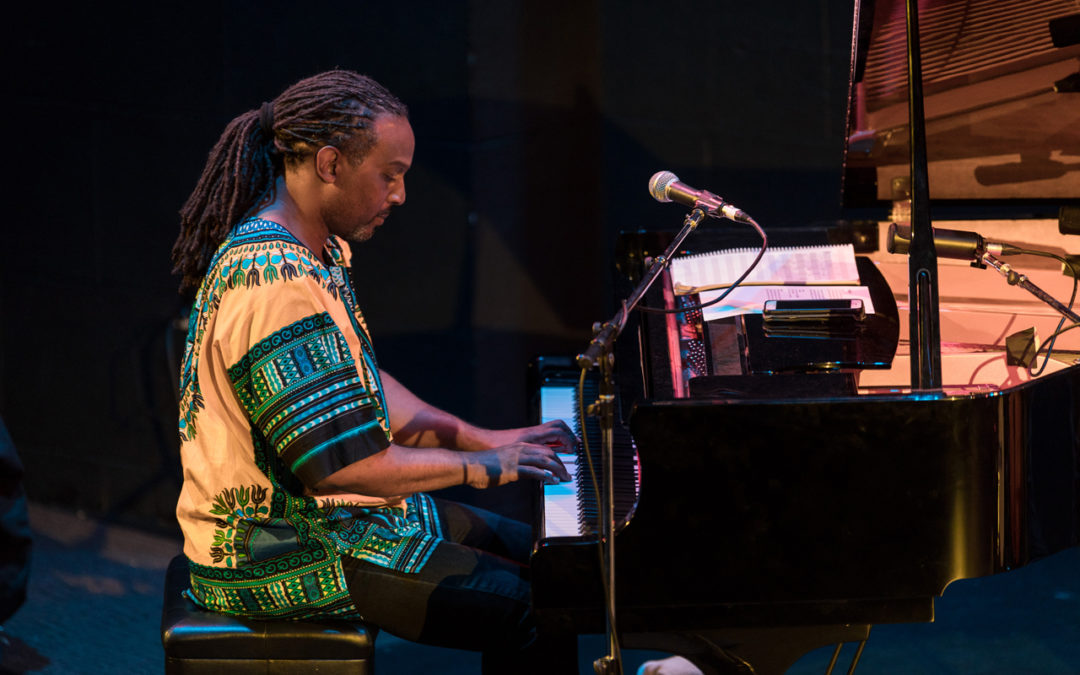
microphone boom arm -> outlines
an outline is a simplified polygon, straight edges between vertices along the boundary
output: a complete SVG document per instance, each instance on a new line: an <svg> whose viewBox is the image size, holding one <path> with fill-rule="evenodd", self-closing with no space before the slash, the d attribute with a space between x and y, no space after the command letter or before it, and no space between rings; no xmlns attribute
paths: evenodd
<svg viewBox="0 0 1080 675"><path fill-rule="evenodd" d="M587 349L576 357L576 362L579 368L588 369L595 367L603 356L611 353L613 343L623 329L631 311L640 303L646 293L661 273L669 266L671 259L687 237L700 223L709 214L705 208L697 206L685 218L683 226L662 255L654 259L652 264L629 297L611 320L594 326L594 336Z"/></svg>
<svg viewBox="0 0 1080 675"><path fill-rule="evenodd" d="M990 253L983 253L981 258L982 262L998 271L1010 285L1015 285L1026 290L1041 300L1068 319L1074 323L1080 323L1080 316L1073 312L1065 305L1051 296L1035 284L1029 281L1026 275L1016 272L1009 264L1002 261Z"/></svg>

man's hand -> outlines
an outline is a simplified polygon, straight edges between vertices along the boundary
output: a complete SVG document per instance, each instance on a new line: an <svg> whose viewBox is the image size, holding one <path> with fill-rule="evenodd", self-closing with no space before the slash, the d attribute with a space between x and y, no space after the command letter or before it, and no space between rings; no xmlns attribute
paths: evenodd
<svg viewBox="0 0 1080 675"><path fill-rule="evenodd" d="M478 449L491 449L518 443L527 443L551 447L557 452L571 452L576 448L578 441L568 425L563 420L553 420L540 425L513 429L499 430L487 430L479 431Z"/></svg>
<svg viewBox="0 0 1080 675"><path fill-rule="evenodd" d="M570 481L570 476L553 449L549 446L523 442L515 442L494 449L460 454L464 463L467 484L480 489L494 487L525 478L531 478L543 481L551 481L554 477L561 481Z"/></svg>

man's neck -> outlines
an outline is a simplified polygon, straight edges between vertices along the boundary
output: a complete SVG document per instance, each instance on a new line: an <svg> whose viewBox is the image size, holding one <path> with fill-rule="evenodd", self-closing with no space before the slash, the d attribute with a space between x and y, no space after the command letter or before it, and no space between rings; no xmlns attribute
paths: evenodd
<svg viewBox="0 0 1080 675"><path fill-rule="evenodd" d="M325 242L330 234L316 214L311 213L290 193L288 183L284 176L278 176L274 186L274 200L255 215L260 218L276 222L284 227L313 253L315 257L325 264Z"/></svg>

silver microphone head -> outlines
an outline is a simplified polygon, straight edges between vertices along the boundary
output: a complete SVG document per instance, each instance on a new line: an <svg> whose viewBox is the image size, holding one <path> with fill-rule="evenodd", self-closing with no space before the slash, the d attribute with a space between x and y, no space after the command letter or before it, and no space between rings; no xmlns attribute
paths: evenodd
<svg viewBox="0 0 1080 675"><path fill-rule="evenodd" d="M679 180L675 174L669 171L659 171L652 176L649 182L649 190L652 197L660 202L668 202L672 201L667 194L667 189L670 184Z"/></svg>

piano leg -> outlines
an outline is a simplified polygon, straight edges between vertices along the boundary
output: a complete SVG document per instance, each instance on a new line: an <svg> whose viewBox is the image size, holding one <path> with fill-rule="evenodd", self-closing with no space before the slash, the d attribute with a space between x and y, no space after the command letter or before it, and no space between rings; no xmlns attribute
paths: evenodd
<svg viewBox="0 0 1080 675"><path fill-rule="evenodd" d="M823 646L848 642L862 642L869 638L870 625L803 626L768 628L728 629L663 633L625 634L622 641L623 648L656 650L680 655L693 663L707 675L781 675L803 655Z"/></svg>

